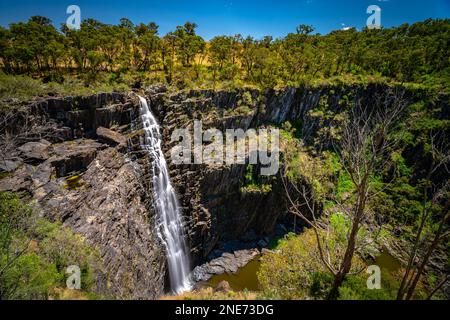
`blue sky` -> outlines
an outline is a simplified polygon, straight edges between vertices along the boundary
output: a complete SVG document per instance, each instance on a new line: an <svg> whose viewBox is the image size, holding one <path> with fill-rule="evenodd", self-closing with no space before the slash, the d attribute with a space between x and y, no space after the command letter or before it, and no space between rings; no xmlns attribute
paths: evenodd
<svg viewBox="0 0 450 320"><path fill-rule="evenodd" d="M356 27L360 29L364 26L368 16L365 11L369 5L376 4L382 8L382 26L387 27L399 25L406 22L411 23L429 18L450 18L450 0L312 0L146 0L108 0L75 0L65 1L49 0L45 1L31 0L1 0L0 5L0 25L5 26L12 22L25 21L32 15L41 15L49 17L58 26L67 19L66 8L72 4L80 5L82 18L94 18L106 23L117 23L121 17L127 17L135 23L155 21L160 27L160 34L164 34L187 21L193 21L199 25L198 33L206 39L222 34L233 35L239 33L246 35L252 35L258 38L268 35L279 37L295 31L295 27L300 24L311 24L322 34L345 27Z"/></svg>

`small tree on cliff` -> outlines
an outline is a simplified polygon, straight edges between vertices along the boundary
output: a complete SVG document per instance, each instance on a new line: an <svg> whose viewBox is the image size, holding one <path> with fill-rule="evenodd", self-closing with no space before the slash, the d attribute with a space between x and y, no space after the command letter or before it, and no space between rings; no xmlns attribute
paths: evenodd
<svg viewBox="0 0 450 320"><path fill-rule="evenodd" d="M334 279L329 298L337 298L339 288L351 270L353 258L357 250L367 244L359 242L359 234L364 222L369 220L371 212L367 206L370 199L375 193L370 182L371 178L385 166L389 160L388 154L399 140L393 136L393 129L404 108L405 104L402 94L391 92L382 96L375 96L372 105L365 107L358 103L348 112L340 139L334 145L343 170L349 177L352 185L353 194L347 198L346 203L340 203L340 199L335 199L336 204L349 221L345 247L338 262L332 263L329 258L330 256L329 235L326 218L318 219L320 207L314 186L306 188L304 181L300 187L285 176L283 178L291 213L300 218L315 232L320 259L328 271L332 274ZM323 180L323 176L315 181L324 184L330 182Z"/></svg>
<svg viewBox="0 0 450 320"><path fill-rule="evenodd" d="M450 179L445 179L440 183L433 182L441 180L435 176L448 176L450 170L448 166L450 162L450 146L445 141L445 132L439 132L436 134L430 133L430 147L429 164L426 175L422 181L423 187L423 194L422 209L419 221L419 225L416 231L412 242L412 246L408 254L408 262L401 281L397 296L397 300L409 300L413 297L415 290L429 263L433 255L440 245L445 243L450 235L449 225L450 219ZM443 270L444 275L437 285L433 287L428 296L430 300L450 279L450 275Z"/></svg>

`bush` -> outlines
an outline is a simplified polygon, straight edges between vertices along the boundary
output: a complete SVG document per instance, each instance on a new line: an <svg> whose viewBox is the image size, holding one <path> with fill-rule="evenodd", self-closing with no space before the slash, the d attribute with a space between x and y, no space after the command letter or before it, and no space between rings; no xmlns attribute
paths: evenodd
<svg viewBox="0 0 450 320"><path fill-rule="evenodd" d="M46 299L50 297L57 298L55 287L66 287L66 268L71 265L80 266L82 290L89 291L94 284L95 275L99 270L97 250L88 246L82 236L74 233L70 229L62 227L61 223L54 223L42 218L34 219L32 206L23 203L16 195L9 193L0 193L0 299Z"/></svg>
<svg viewBox="0 0 450 320"><path fill-rule="evenodd" d="M361 276L348 276L341 287L339 289L339 300L392 300L396 299L398 284L387 272L383 272L381 277L382 281L381 289L375 289L371 290L367 288L367 284L365 278Z"/></svg>
<svg viewBox="0 0 450 320"><path fill-rule="evenodd" d="M75 265L79 266L81 271L81 290L89 291L94 284L95 278L95 274L100 270L97 262L99 258L97 251L91 248L85 243L85 239L81 235L73 233L69 228L58 227L51 231L39 245L40 254L48 261L54 264L59 273L63 276L64 280L65 271L68 266ZM60 285L65 286L64 282Z"/></svg>
<svg viewBox="0 0 450 320"><path fill-rule="evenodd" d="M329 281L332 277L321 261L314 232L309 229L300 235L291 237L287 240L279 243L276 251L263 256L260 270L258 274L258 278L261 285L264 296L272 298L285 299L324 299L329 289ZM333 231L329 235L331 240L329 244L335 246L336 250L331 250L330 260L332 264L338 263L340 258L339 253L343 244L339 242ZM361 269L363 264L359 257L355 256L353 262L353 271Z"/></svg>
<svg viewBox="0 0 450 320"><path fill-rule="evenodd" d="M54 287L62 280L62 276L56 269L55 265L46 261L40 256L33 252L20 255L12 266L7 268L0 278L0 297L3 299L24 299L28 300L33 299L48 299ZM5 265L7 262L6 256L1 256L0 267Z"/></svg>

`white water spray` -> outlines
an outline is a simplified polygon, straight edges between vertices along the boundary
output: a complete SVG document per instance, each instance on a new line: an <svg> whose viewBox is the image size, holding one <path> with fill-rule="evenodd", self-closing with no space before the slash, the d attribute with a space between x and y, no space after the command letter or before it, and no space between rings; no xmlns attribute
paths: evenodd
<svg viewBox="0 0 450 320"><path fill-rule="evenodd" d="M164 244L167 258L171 287L173 293L178 294L191 290L192 286L190 278L190 267L188 249L186 243L181 216L181 212L175 191L171 183L165 158L161 147L162 139L160 132L159 125L149 108L146 99L139 96L141 117L145 133L145 140L141 142L143 149L147 150L151 158L153 169L153 183L155 203L158 219L158 234Z"/></svg>

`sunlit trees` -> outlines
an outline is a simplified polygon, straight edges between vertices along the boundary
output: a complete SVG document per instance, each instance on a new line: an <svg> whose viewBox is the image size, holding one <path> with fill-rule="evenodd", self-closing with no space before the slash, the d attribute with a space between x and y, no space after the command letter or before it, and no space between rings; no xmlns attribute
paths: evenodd
<svg viewBox="0 0 450 320"><path fill-rule="evenodd" d="M233 47L233 40L231 37L223 36L219 36L212 39L209 44L209 60L211 64L213 74L213 78L214 84L217 77L217 73L220 73L222 78L228 79L231 77L228 75L224 75L223 71L226 64L231 65L233 57L232 53Z"/></svg>
<svg viewBox="0 0 450 320"><path fill-rule="evenodd" d="M151 70L153 66L157 64L159 60L159 52L161 45L161 41L157 34L158 34L158 25L153 22L146 25L142 24L136 26L136 45L134 48L134 53L135 63L136 69L144 71Z"/></svg>
<svg viewBox="0 0 450 320"><path fill-rule="evenodd" d="M178 26L173 34L176 38L177 46L177 57L184 67L189 67L193 62L196 56L204 51L205 47L205 42L200 36L196 35L195 30L197 27L196 23L187 22L182 26Z"/></svg>
<svg viewBox="0 0 450 320"><path fill-rule="evenodd" d="M450 62L448 58L450 29L450 20L429 20L411 25L405 24L395 28L376 30L365 29L359 32L355 29L333 31L326 35L314 34L314 27L307 25L300 25L291 33L282 38L273 39L269 37L258 39L248 36L217 36L207 43L197 32L197 25L189 21L162 36L158 35L158 26L155 22L135 24L125 17L116 25L104 24L93 19L83 20L80 30L70 30L64 24L58 32L49 19L42 17L32 17L28 22L14 23L7 28L0 28L0 65L4 72L14 74L25 74L41 76L71 74L75 69L79 77L97 77L100 73L151 72L151 78L160 79L164 76L167 82L189 82L206 79L241 82L266 87L276 84L293 85L312 79L325 79L349 74L362 77L381 76L404 82L437 83L445 86L450 78Z"/></svg>

